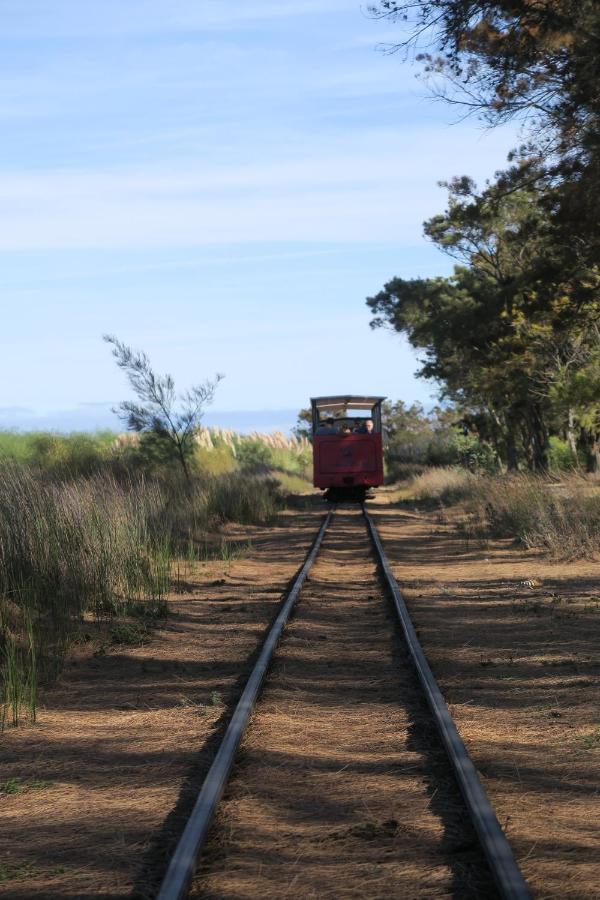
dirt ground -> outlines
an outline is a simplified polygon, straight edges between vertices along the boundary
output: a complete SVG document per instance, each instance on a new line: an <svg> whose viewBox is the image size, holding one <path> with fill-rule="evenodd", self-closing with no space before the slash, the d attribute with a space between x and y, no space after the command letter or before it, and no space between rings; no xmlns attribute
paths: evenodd
<svg viewBox="0 0 600 900"><path fill-rule="evenodd" d="M70 661L58 686L44 694L38 725L7 730L0 738L0 895L4 897L151 897L175 837L180 831L262 637L286 585L299 566L316 531L321 511L316 509L288 513L275 529L231 528L228 538L253 541L246 557L230 563L214 562L183 572L167 623L143 647L114 647L98 657L81 648ZM504 541L469 546L445 517L392 503L385 491L371 507L429 659L536 898L600 898L600 841L598 807L600 763L600 564L591 562L556 564ZM280 848L294 872L278 870L291 896L338 896L327 860L350 857L356 877L369 874L350 896L379 897L403 884L404 896L464 896L467 889L489 898L492 890L476 882L469 841L463 839L451 805L428 781L437 764L431 736L419 726L417 712L401 713L390 692L389 677L398 677L404 664L385 611L372 587L364 597L362 568L350 577L354 587L344 600L357 622L338 621L321 588L336 598L339 575L363 563L350 547L330 547L333 557L314 576L288 635L293 642L286 677L267 687L264 697L271 718L261 725L257 714L244 759L257 762L253 791L264 799L254 814L240 789L220 815L240 814L244 827L223 845L239 854L240 868L218 884L219 852L213 845L210 868L200 874L215 896L242 896L255 851L277 870L272 854ZM300 816L280 831L273 811L282 780L271 775L283 758L290 764L302 803L318 803L319 823ZM258 874L259 896L278 896L264 867ZM419 872L430 879L421 895L410 892ZM296 830L308 852L293 854ZM323 881L302 881L313 865ZM366 790L373 796L367 810L361 797ZM276 723L285 725L284 737L277 737ZM369 636L360 654L358 636Z"/></svg>
<svg viewBox="0 0 600 900"><path fill-rule="evenodd" d="M43 695L38 724L5 731L0 737L0 895L4 897L150 897L174 838L181 830L236 697L251 668L252 659L289 579L295 574L314 537L323 510L288 513L275 528L231 528L225 536L232 541L252 542L246 557L230 563L213 561L180 572L179 592L171 598L168 622L143 647L113 647L101 656L80 650L71 658L58 685Z"/></svg>
<svg viewBox="0 0 600 900"><path fill-rule="evenodd" d="M237 764L215 822L191 896L211 898L385 898L496 897L490 876L400 638L395 632L394 614L379 582L364 519L358 511L340 510L334 517L295 614L282 639L260 701L242 745Z"/></svg>
<svg viewBox="0 0 600 900"><path fill-rule="evenodd" d="M536 552L522 550L509 541L492 541L486 546L466 543L446 516L385 504L385 492L373 506L377 525L431 665L535 898L600 898L600 562L552 563Z"/></svg>

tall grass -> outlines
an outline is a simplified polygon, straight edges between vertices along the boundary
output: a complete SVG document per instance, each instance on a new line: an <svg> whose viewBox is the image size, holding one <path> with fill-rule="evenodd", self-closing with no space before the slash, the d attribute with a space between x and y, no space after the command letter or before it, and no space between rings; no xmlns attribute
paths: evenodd
<svg viewBox="0 0 600 900"><path fill-rule="evenodd" d="M24 707L35 720L38 682L58 674L67 644L84 612L89 610L99 617L125 612L129 603L143 601L160 602L169 586L165 556L170 537L154 527L162 504L160 489L141 480L120 484L111 476L103 474L67 482L44 481L28 468L5 464L0 471L0 676L3 684L2 719L9 715L16 725Z"/></svg>
<svg viewBox="0 0 600 900"><path fill-rule="evenodd" d="M146 609L149 614L159 611L169 588L172 559L191 543L202 541L207 531L228 520L250 523L267 522L281 507L281 496L274 481L235 474L220 477L200 476L190 484L171 476L153 480L132 474L118 479L107 469L87 477L49 478L30 466L4 463L0 470L0 725L9 720L15 725L26 712L35 721L38 684L57 675L67 647L85 612L92 612L98 619Z"/></svg>
<svg viewBox="0 0 600 900"><path fill-rule="evenodd" d="M409 497L416 500L433 502L445 504L452 504L468 496L472 491L473 487L478 481L478 477L469 471L459 467L433 467L410 477L406 490Z"/></svg>
<svg viewBox="0 0 600 900"><path fill-rule="evenodd" d="M554 478L529 474L497 475L474 474L462 468L430 468L410 478L405 489L406 498L444 505L450 505L462 502L467 519L460 524L466 534L480 538L492 536L515 538L527 547L541 549L555 559L591 558L600 554L600 483L593 478L575 474L564 475L559 482Z"/></svg>
<svg viewBox="0 0 600 900"><path fill-rule="evenodd" d="M515 537L529 548L540 548L556 559L566 560L586 557L593 558L600 552L600 491L593 482L575 474L557 483L546 477L522 475L478 479L472 486L468 507L473 520L479 528L492 535Z"/></svg>
<svg viewBox="0 0 600 900"><path fill-rule="evenodd" d="M229 520L245 524L262 523L269 521L283 506L282 496L275 480L268 478L251 478L240 473L235 473L227 477L209 480L204 490L206 523L213 525Z"/></svg>
<svg viewBox="0 0 600 900"><path fill-rule="evenodd" d="M0 431L0 460L25 463L52 477L72 477L78 475L87 475L110 468L118 474L129 467L160 475L165 463L164 448L149 439L133 433L117 434L110 432L60 434L51 432L20 432ZM195 435L194 444L189 461L190 468L198 475L223 475L238 471L263 473L274 470L306 477L312 459L309 441L286 436L281 433L243 435L228 429L200 427Z"/></svg>

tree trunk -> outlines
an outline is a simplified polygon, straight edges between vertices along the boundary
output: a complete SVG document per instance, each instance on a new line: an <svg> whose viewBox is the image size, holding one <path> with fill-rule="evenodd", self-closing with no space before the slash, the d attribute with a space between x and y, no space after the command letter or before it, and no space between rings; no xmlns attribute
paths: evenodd
<svg viewBox="0 0 600 900"><path fill-rule="evenodd" d="M589 471L594 472L600 471L600 434L596 433L593 440L590 457L591 461L591 467Z"/></svg>
<svg viewBox="0 0 600 900"><path fill-rule="evenodd" d="M548 432L544 420L542 412L538 405L534 404L528 411L528 422L530 434L531 448L531 466L534 471L545 472L548 467L548 457L549 441Z"/></svg>
<svg viewBox="0 0 600 900"><path fill-rule="evenodd" d="M493 407L489 407L489 414L496 428L491 429L490 439L500 466L500 470L504 472L506 468L510 469L510 464L507 458L511 456L508 447L509 440L507 437L508 427L506 423L505 417L498 414Z"/></svg>
<svg viewBox="0 0 600 900"><path fill-rule="evenodd" d="M577 447L573 409L568 409L568 418L566 434L567 442L570 449L573 454L576 462L577 460Z"/></svg>
<svg viewBox="0 0 600 900"><path fill-rule="evenodd" d="M506 435L506 456L507 468L509 472L517 471L518 466L518 461L515 432L515 425L511 422L507 422Z"/></svg>
<svg viewBox="0 0 600 900"><path fill-rule="evenodd" d="M580 446L585 456L586 471L592 473L596 472L600 470L600 433L582 427L580 434Z"/></svg>
<svg viewBox="0 0 600 900"><path fill-rule="evenodd" d="M524 417L520 426L521 441L523 454L526 465L529 470L534 469L532 447L532 440L530 424L528 418Z"/></svg>
<svg viewBox="0 0 600 900"><path fill-rule="evenodd" d="M177 449L180 462L185 478L188 483L190 482L190 475L185 456L184 448L181 443L177 442Z"/></svg>

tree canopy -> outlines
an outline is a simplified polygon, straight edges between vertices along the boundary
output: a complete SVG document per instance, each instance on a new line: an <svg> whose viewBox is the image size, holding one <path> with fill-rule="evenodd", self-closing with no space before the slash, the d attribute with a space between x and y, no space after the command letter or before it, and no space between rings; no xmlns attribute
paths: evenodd
<svg viewBox="0 0 600 900"><path fill-rule="evenodd" d="M469 409L510 467L524 457L532 468L545 468L550 434L561 435L585 457L588 468L600 465L600 401L598 377L600 310L600 5L592 0L540 0L521 2L478 0L383 0L371 7L373 13L398 22L402 32L396 48L414 48L439 96L479 114L492 124L517 116L524 117L529 139L509 156L508 166L480 191L467 175L448 182L448 209L424 223L425 234L457 263L449 278L393 279L367 301L374 314L372 327L385 325L405 334L424 357L420 374L438 380L444 394Z"/></svg>
<svg viewBox="0 0 600 900"><path fill-rule="evenodd" d="M545 469L550 433L560 433L570 440L572 428L590 429L595 436L580 433L580 444L594 446L599 436L598 395L594 393L598 368L599 276L588 270L585 282L556 264L562 252L544 205L544 196L532 186L507 194L498 191L496 183L479 193L470 178L459 178L448 184L449 198L447 210L425 223L425 233L443 250L458 260L451 276L407 280L395 277L367 302L373 313L372 327L387 326L406 335L413 346L422 353L421 376L439 381L444 395L466 410L484 412L479 417L482 436L493 441L499 454L513 468L521 454L533 469Z"/></svg>

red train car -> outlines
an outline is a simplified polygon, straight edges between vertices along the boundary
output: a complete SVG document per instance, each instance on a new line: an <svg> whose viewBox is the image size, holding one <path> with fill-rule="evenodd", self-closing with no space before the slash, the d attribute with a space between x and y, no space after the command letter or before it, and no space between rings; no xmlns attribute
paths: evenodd
<svg viewBox="0 0 600 900"><path fill-rule="evenodd" d="M383 458L381 424L381 405L385 397L372 397L351 395L312 398L313 482L315 486L326 490L326 498L333 501L344 500L363 501L368 489L383 484Z"/></svg>

